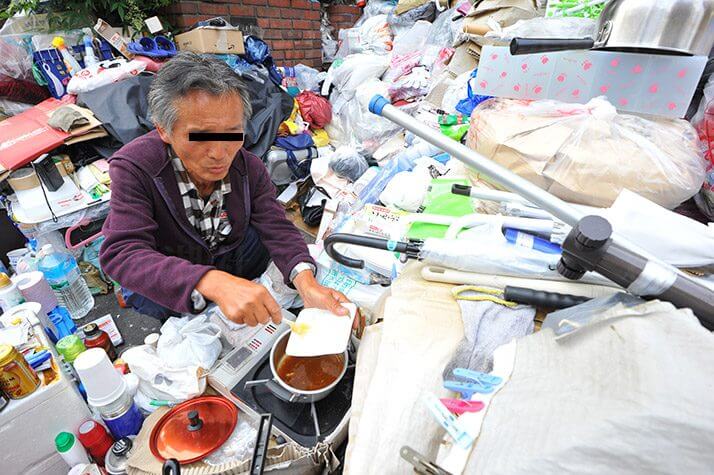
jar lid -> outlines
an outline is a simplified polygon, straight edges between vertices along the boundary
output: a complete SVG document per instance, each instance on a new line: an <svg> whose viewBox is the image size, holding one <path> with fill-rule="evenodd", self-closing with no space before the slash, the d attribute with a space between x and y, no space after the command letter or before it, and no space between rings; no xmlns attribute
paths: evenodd
<svg viewBox="0 0 714 475"><path fill-rule="evenodd" d="M172 458L177 459L180 464L189 464L202 459L220 447L229 438L236 426L238 410L234 404L224 398L215 396L206 396L193 399L176 406L162 417L152 431L150 439L150 447L153 455L163 461Z"/></svg>
<svg viewBox="0 0 714 475"><path fill-rule="evenodd" d="M112 445L111 450L112 454L117 457L121 457L126 455L132 448L133 444L132 440L128 437L123 437L116 442Z"/></svg>
<svg viewBox="0 0 714 475"><path fill-rule="evenodd" d="M56 347L57 351L61 354L68 363L73 363L77 356L87 349L81 339L76 335L69 335L62 338L57 342Z"/></svg>
<svg viewBox="0 0 714 475"><path fill-rule="evenodd" d="M89 323L83 327L83 331L86 337L93 337L98 335L101 331L98 326L94 323Z"/></svg>
<svg viewBox="0 0 714 475"><path fill-rule="evenodd" d="M3 288L11 285L12 283L11 279L10 279L6 273L2 272L0 272L0 288Z"/></svg>
<svg viewBox="0 0 714 475"><path fill-rule="evenodd" d="M6 364L9 360L13 358L15 350L13 346L8 344L2 344L0 347L0 365Z"/></svg>
<svg viewBox="0 0 714 475"><path fill-rule="evenodd" d="M74 445L75 439L74 435L70 433L66 432L60 432L55 438L55 446L57 451L61 453L67 452Z"/></svg>

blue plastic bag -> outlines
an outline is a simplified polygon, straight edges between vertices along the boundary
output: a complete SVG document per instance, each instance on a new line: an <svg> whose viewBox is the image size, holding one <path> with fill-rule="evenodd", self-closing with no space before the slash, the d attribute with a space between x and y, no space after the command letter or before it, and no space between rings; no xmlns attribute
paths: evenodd
<svg viewBox="0 0 714 475"><path fill-rule="evenodd" d="M477 69L474 69L467 83L467 98L460 100L456 106L456 110L460 113L470 117L473 110L477 105L486 100L492 98L492 96L486 96L478 95L474 94L471 85L471 80L475 78L477 74Z"/></svg>

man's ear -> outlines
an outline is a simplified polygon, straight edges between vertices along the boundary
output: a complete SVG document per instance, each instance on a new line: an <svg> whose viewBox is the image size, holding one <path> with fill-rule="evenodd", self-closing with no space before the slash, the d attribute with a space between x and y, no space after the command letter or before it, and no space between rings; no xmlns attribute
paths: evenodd
<svg viewBox="0 0 714 475"><path fill-rule="evenodd" d="M163 142L170 144L171 142L169 134L163 127L157 124L155 124L157 130Z"/></svg>

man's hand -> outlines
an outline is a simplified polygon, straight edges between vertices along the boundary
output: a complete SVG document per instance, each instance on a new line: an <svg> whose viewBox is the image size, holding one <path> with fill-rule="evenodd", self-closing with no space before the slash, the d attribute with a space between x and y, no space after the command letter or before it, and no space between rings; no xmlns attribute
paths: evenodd
<svg viewBox="0 0 714 475"><path fill-rule="evenodd" d="M255 326L259 324L266 324L271 320L277 324L283 319L280 307L265 287L242 278L236 277L223 271L211 270L204 275L195 288L207 299L216 303L227 318L234 322L251 326Z"/></svg>
<svg viewBox="0 0 714 475"><path fill-rule="evenodd" d="M345 316L349 315L348 310L340 304L350 302L345 295L336 290L322 286L318 283L311 271L302 271L294 278L293 282L303 300L305 308L317 308L330 311L335 314Z"/></svg>

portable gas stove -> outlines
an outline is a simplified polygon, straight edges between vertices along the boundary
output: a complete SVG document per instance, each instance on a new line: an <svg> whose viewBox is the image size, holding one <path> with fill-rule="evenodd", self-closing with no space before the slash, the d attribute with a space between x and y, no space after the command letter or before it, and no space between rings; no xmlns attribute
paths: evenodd
<svg viewBox="0 0 714 475"><path fill-rule="evenodd" d="M270 323L257 331L253 337L244 344L233 349L220 360L208 376L208 382L217 391L232 401L244 412L257 420L264 413L271 413L273 417L273 432L287 440L309 449L321 442L337 447L346 440L355 372L354 364L356 351L356 338L350 344L348 369L341 381L327 397L315 403L303 403L287 402L277 397L264 385L252 385L246 389L245 382L269 379L273 377L269 364L270 351L276 339L290 328L284 323L277 325ZM296 319L291 313L283 311L284 318Z"/></svg>

